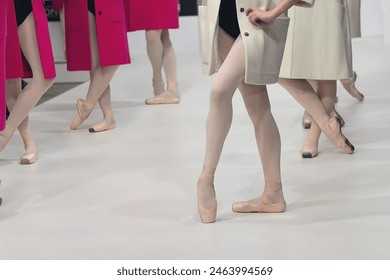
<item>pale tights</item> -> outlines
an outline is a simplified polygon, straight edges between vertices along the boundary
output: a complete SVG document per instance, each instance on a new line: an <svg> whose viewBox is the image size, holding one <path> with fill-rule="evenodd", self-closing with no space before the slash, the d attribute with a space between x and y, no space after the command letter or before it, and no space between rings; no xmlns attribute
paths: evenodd
<svg viewBox="0 0 390 280"><path fill-rule="evenodd" d="M90 82L85 102L85 111L87 117L98 102L103 114L103 120L100 122L91 126L95 131L101 131L115 127L115 122L111 102L111 93L109 84L119 66L108 66L104 67L100 66L100 63L97 38L95 17L89 12L89 28L92 63L92 67L90 71ZM85 119L72 124L73 129L77 128Z"/></svg>
<svg viewBox="0 0 390 280"><path fill-rule="evenodd" d="M331 114L336 100L336 81L331 80L329 81L315 81L317 82L310 81L312 85L307 80L301 79L292 79L280 78L279 82L305 109L313 118L315 122L313 124L305 140L304 148L306 146L316 147L318 144L318 139L322 131L333 143L335 139L334 134L329 126ZM317 87L317 94L313 87Z"/></svg>
<svg viewBox="0 0 390 280"><path fill-rule="evenodd" d="M7 81L7 105L10 111L9 117L7 121L5 130L0 133L0 151L4 149L10 139L17 128L18 128L23 140L26 150L30 150L30 152L35 152L37 148L29 130L28 119L28 114L35 106L43 94L50 88L54 81L53 79L45 79L41 63L35 29L34 19L32 14L30 14L18 29L18 33L22 52L29 64L31 68L33 76L32 79L26 87L21 92L20 85L20 79L16 79Z"/></svg>
<svg viewBox="0 0 390 280"><path fill-rule="evenodd" d="M198 186L198 196L205 197L210 196L209 199L204 199L204 204L212 204L213 200L210 197L213 193L214 179L215 171L221 155L223 146L231 125L233 112L232 103L233 96L237 88L240 90L249 116L254 126L256 140L258 149L262 163L265 182L276 182L279 186L278 191L281 191L280 152L281 144L279 132L276 124L271 112L266 86L249 85L244 83L245 67L245 56L241 36L235 41L220 29L219 36L219 47L220 60L224 62L216 75L211 91L210 100L210 107L206 125L206 149L203 169L199 177ZM265 188L265 192L270 191ZM199 195L199 190L203 191ZM284 202L283 196L280 197Z"/></svg>
<svg viewBox="0 0 390 280"><path fill-rule="evenodd" d="M166 76L167 84L167 91L177 94L177 81L176 58L174 50L170 39L168 30L149 30L145 33L147 45L147 53L152 66L153 74L153 79L154 95L156 96L161 94L165 92L165 89L162 74L162 70L163 68Z"/></svg>

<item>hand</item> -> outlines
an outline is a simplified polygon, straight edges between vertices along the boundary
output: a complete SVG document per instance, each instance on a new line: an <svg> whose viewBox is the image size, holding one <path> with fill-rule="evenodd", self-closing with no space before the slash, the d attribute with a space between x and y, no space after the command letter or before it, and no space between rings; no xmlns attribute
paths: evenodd
<svg viewBox="0 0 390 280"><path fill-rule="evenodd" d="M246 11L246 15L248 16L249 21L253 24L257 26L259 26L264 23L271 23L275 18L272 12L270 11L266 11L256 8L250 8Z"/></svg>

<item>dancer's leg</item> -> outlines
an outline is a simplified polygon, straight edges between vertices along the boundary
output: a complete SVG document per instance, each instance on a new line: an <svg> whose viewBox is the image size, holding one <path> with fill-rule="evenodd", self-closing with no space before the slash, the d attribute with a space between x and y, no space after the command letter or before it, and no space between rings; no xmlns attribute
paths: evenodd
<svg viewBox="0 0 390 280"><path fill-rule="evenodd" d="M332 114L335 103L336 97L336 81L320 80L315 82L317 87L312 87L315 89L318 96L322 104L328 115ZM321 130L315 121L313 121L310 129L305 139L301 152L303 158L311 158L316 156L318 152L318 142L322 131Z"/></svg>
<svg viewBox="0 0 390 280"><path fill-rule="evenodd" d="M207 223L214 222L216 215L216 204L214 186L214 174L222 151L223 145L231 125L233 112L232 105L232 98L240 82L243 80L245 72L245 55L241 37L235 41L221 30L219 33L219 42L218 46L221 57L224 61L216 76L211 89L210 100L210 106L206 126L206 148L203 168L199 177L197 190L198 198L198 209L202 222Z"/></svg>
<svg viewBox="0 0 390 280"><path fill-rule="evenodd" d="M24 145L25 151L21 157L19 161L23 164L30 164L34 163L37 159L37 154L38 154L36 145L31 133L29 126L29 120L28 114L18 127L19 132L22 138ZM18 97L21 92L21 78L17 79L7 80L7 106L11 112Z"/></svg>
<svg viewBox="0 0 390 280"><path fill-rule="evenodd" d="M342 133L341 130L341 123L340 119L336 116L329 117L328 113L321 102L319 98L310 85L306 80L291 79L287 79L281 78L279 82L306 110L310 113L322 131L334 144L345 152L350 154L354 152L354 147Z"/></svg>
<svg viewBox="0 0 390 280"><path fill-rule="evenodd" d="M90 132L100 132L116 128L116 124L111 104L111 93L110 86L108 86L98 101L101 109L103 113L103 119L102 121L91 126L89 129Z"/></svg>
<svg viewBox="0 0 390 280"><path fill-rule="evenodd" d="M148 52L153 68L153 75L154 97L146 99L145 103L149 105L166 104L176 104L180 102L180 98L178 90L177 82L176 65L176 58L174 50L171 42L169 36L169 30L160 30L159 36L158 38L156 34L152 33L148 39L151 43L147 45L151 47L148 47ZM167 90L163 90L161 93L161 85L163 86L162 82L158 82L160 78L162 81L161 72L161 64L163 67L166 75L167 83ZM154 40L160 39L160 43ZM162 47L162 58L161 55L161 45Z"/></svg>
<svg viewBox="0 0 390 280"><path fill-rule="evenodd" d="M89 116L96 104L102 96L107 89L111 80L119 66L111 66L101 67L100 64L98 48L96 29L96 25L95 18L92 13L89 13L89 28L92 62L92 68L90 72L90 82L87 94L86 100L79 99L76 106L77 112L76 116L71 125L71 129L77 129L85 120ZM105 105L110 106L112 105L109 103L105 102ZM106 98L111 96L107 95Z"/></svg>
<svg viewBox="0 0 390 280"><path fill-rule="evenodd" d="M248 201L233 203L233 211L240 212L281 212L285 211L286 205L284 199L282 190L280 166L281 147L280 134L272 114L266 86L261 86L249 85L242 82L239 88L242 94L247 111L253 123L258 149L262 163L265 183L263 193L257 198Z"/></svg>
<svg viewBox="0 0 390 280"><path fill-rule="evenodd" d="M31 68L34 77L18 96L14 103L4 131L0 133L0 151L3 150L16 129L20 125L37 103L43 94L50 88L53 83L54 79L45 79L41 63L35 29L35 24L32 12L18 29L18 33L21 47L23 53Z"/></svg>
<svg viewBox="0 0 390 280"><path fill-rule="evenodd" d="M152 81L153 85L153 90L154 96L158 96L160 94L164 92L164 84L162 75L163 59L164 48L161 37L162 37L162 30L146 30L145 34L147 45L147 51L148 57L151 63L153 75Z"/></svg>

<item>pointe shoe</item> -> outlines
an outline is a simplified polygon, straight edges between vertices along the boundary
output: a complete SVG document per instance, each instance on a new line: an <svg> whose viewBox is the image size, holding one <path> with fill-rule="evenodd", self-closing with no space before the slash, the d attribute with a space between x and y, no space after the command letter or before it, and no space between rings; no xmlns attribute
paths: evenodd
<svg viewBox="0 0 390 280"><path fill-rule="evenodd" d="M250 200L233 203L232 208L232 212L245 213L280 213L286 211L286 204L283 198L282 190L278 191L272 192L269 193L273 196L277 196L282 198L280 202L276 202L271 199L266 192L259 197Z"/></svg>
<svg viewBox="0 0 390 280"><path fill-rule="evenodd" d="M198 212L202 223L214 223L216 219L217 209L217 202L215 197L215 193L214 186L201 186L198 180L197 189L197 198Z"/></svg>
<svg viewBox="0 0 390 280"><path fill-rule="evenodd" d="M116 128L116 124L115 120L111 118L109 119L105 118L103 121L93 125L89 128L89 132L93 133L107 131L105 130L110 130Z"/></svg>
<svg viewBox="0 0 390 280"><path fill-rule="evenodd" d="M339 148L345 152L349 154L353 153L355 148L354 147L350 142L343 134L341 131L341 121L339 117L337 116L332 116L329 121L328 126L331 132L331 135L327 135L330 140Z"/></svg>
<svg viewBox="0 0 390 280"><path fill-rule="evenodd" d="M71 125L70 124L70 129L74 130L78 128L88 117L92 111L93 110L88 109L86 105L86 101L82 99L78 99L77 103L76 104L76 115Z"/></svg>
<svg viewBox="0 0 390 280"><path fill-rule="evenodd" d="M341 127L344 127L345 125L345 121L335 108L333 108L333 112L332 110L331 116L337 116L340 120Z"/></svg>
<svg viewBox="0 0 390 280"><path fill-rule="evenodd" d="M312 122L312 118L310 114L306 111L304 111L304 114L302 118L302 127L305 129L310 129Z"/></svg>
<svg viewBox="0 0 390 280"><path fill-rule="evenodd" d="M341 80L341 82L344 87L351 96L361 101L364 99L364 95L357 90L355 86L355 81L356 83L357 76L356 72L353 72L353 77L348 79L345 79Z"/></svg>
<svg viewBox="0 0 390 280"><path fill-rule="evenodd" d="M145 102L148 105L152 105L171 104L177 104L181 101L180 100L179 94L177 88L173 89L170 89L162 93L157 96L150 98L146 99Z"/></svg>
<svg viewBox="0 0 390 280"><path fill-rule="evenodd" d="M301 154L302 158L313 158L317 156L318 152L318 151L317 147L314 146L304 145L301 150Z"/></svg>
<svg viewBox="0 0 390 280"><path fill-rule="evenodd" d="M34 152L28 152L26 151L20 158L20 163L23 165L28 165L32 164L36 162L38 158L38 156L37 152L33 153Z"/></svg>

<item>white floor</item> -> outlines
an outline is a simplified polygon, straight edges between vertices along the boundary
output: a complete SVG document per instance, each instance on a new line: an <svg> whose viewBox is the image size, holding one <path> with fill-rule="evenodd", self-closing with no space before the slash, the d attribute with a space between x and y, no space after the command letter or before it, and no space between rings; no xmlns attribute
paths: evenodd
<svg viewBox="0 0 390 280"><path fill-rule="evenodd" d="M32 166L22 166L17 162L24 149L17 133L1 155L0 163L1 195L4 201L0 209L0 259L305 259L390 259L390 91L390 46L384 47L381 38L369 37L354 41L354 68L358 74L357 87L367 96L363 102L359 102L348 95L340 85L338 109L346 121L344 132L356 147L354 155L343 154L325 138L321 138L319 156L314 159L301 159L299 152L305 133L301 126L302 108L278 84L269 87L274 112L282 137L282 163L284 190L289 210L282 214L236 214L231 211L231 202L252 197L261 192L263 179L252 128L239 94L234 98L235 115L216 177L216 187L219 205L217 223L205 225L200 222L196 208L195 185L203 160L206 116L208 109L208 94L212 78L202 75L199 55L195 53L178 53L179 78L182 101L180 105L146 106L143 100L151 94L150 65L145 55L134 56L132 65L121 67L112 84L113 104L118 125L116 130L95 134L88 133L87 126L101 119L97 108L79 131L69 131L69 125L74 116L76 99L85 96L87 84L82 85L37 107L31 115L32 130L39 144L40 160Z"/></svg>

